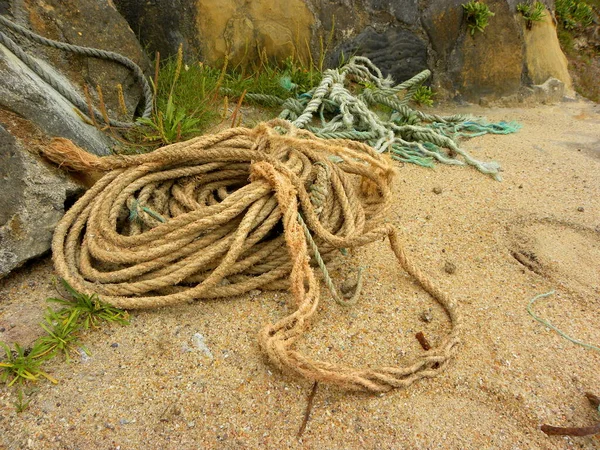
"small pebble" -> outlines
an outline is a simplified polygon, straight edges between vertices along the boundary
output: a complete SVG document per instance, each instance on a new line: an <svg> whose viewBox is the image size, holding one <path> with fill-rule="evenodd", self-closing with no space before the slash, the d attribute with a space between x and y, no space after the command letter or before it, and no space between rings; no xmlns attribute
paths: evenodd
<svg viewBox="0 0 600 450"><path fill-rule="evenodd" d="M442 188L438 187L434 187L433 190L433 194L434 192L437 196L438 195L442 193Z"/></svg>
<svg viewBox="0 0 600 450"><path fill-rule="evenodd" d="M577 208L578 213L579 212L583 212L585 211L584 207L581 206Z"/></svg>
<svg viewBox="0 0 600 450"><path fill-rule="evenodd" d="M0 327L0 332L5 332L6 330L6 328L4 327Z"/></svg>
<svg viewBox="0 0 600 450"><path fill-rule="evenodd" d="M449 274L454 274L456 271L456 265L451 262L447 261L444 266L444 271Z"/></svg>
<svg viewBox="0 0 600 450"><path fill-rule="evenodd" d="M420 320L424 322L429 323L433 320L433 317L431 309L430 309L423 311L420 315Z"/></svg>
<svg viewBox="0 0 600 450"><path fill-rule="evenodd" d="M112 348L116 348L120 345L117 343L112 343L111 346Z"/></svg>
<svg viewBox="0 0 600 450"><path fill-rule="evenodd" d="M523 185L521 183L518 187L519 189L523 189Z"/></svg>
<svg viewBox="0 0 600 450"><path fill-rule="evenodd" d="M262 292L261 290L255 289L248 292L248 293L251 298L253 298L261 294Z"/></svg>

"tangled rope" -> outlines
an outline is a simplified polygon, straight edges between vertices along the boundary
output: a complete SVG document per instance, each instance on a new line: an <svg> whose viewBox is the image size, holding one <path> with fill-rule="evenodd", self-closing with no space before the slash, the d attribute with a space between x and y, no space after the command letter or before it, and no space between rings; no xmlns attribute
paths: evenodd
<svg viewBox="0 0 600 450"><path fill-rule="evenodd" d="M133 74L135 80L141 85L144 99L144 110L142 117L150 117L153 104L153 92L141 68L129 58L114 52L64 43L45 38L19 25L0 15L0 24L13 32L39 44L85 56L108 60L118 63L128 68ZM71 103L84 115L88 114L89 110L87 102L78 95L73 88L67 88L60 82L34 58L30 56L16 43L0 30L0 43L6 47L22 61L44 81ZM109 126L128 128L136 125L135 122L126 122L109 119ZM100 123L106 123L103 114L96 109L92 108L95 119Z"/></svg>
<svg viewBox="0 0 600 450"><path fill-rule="evenodd" d="M151 308L202 299L236 296L254 289L289 289L295 302L295 312L261 330L258 342L276 367L311 380L333 384L349 389L382 392L437 374L448 361L458 340L459 317L453 302L417 269L405 255L393 226L383 221L389 207L394 169L387 159L365 144L352 141L321 139L282 120L275 120L251 129L237 128L164 147L150 154L99 158L79 150L69 141L60 139L43 151L49 159L77 170L107 172L66 214L55 230L52 248L57 273L77 290L96 293L105 301L122 308ZM319 303L319 286L311 265L317 253L327 262L343 249L362 246L387 236L400 265L446 310L453 328L440 344L406 367L353 368L312 359L295 350L295 345L307 329ZM311 256L307 237L317 245Z"/></svg>
<svg viewBox="0 0 600 450"><path fill-rule="evenodd" d="M293 122L294 126L307 129L319 137L330 139L352 139L366 142L378 152L389 152L395 160L431 167L435 161L453 165L472 165L483 173L489 174L499 180L499 164L495 162L480 162L459 146L457 139L461 137L474 137L485 133L504 134L516 132L521 126L514 122L492 124L469 115L443 116L425 113L408 106L416 91L432 74L427 70L396 86L390 77L384 77L379 69L368 58L356 56L350 59L348 63L338 69L331 69L324 71L320 84L308 92L284 100L272 95L247 93L245 98L270 105L280 105L283 109L279 117ZM358 95L351 91L351 82L362 84L363 88ZM382 107L391 110L390 114L376 113ZM237 94L227 90L226 94Z"/></svg>

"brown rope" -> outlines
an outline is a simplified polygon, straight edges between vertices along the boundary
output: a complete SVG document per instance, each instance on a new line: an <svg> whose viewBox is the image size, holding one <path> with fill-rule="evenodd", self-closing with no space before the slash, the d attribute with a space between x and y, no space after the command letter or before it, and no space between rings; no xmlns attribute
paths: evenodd
<svg viewBox="0 0 600 450"><path fill-rule="evenodd" d="M391 203L392 167L388 160L361 143L342 140L321 140L281 119L258 125L255 129L235 128L221 133L167 146L149 154L132 156L92 157L65 140L57 140L43 151L49 159L75 170L107 172L66 214L56 228L53 241L53 256L57 272L77 290L96 293L105 301L121 308L151 308L195 300L239 295L254 289L291 289L296 309L292 314L264 328L260 334L260 344L272 362L282 370L295 373L313 381L334 384L348 389L382 392L437 374L448 360L457 341L459 320L454 303L409 261L399 244L395 228L382 222ZM445 308L452 323L452 331L439 346L429 351L408 367L352 368L311 359L295 350L294 345L306 330L318 306L319 291L299 213L309 229L323 259L328 262L342 248L357 247L387 237L402 267L411 275ZM372 191L366 196L358 186L358 179ZM332 163L332 157L342 158L340 163ZM327 171L314 169L327 166ZM314 186L327 181L327 186Z"/></svg>

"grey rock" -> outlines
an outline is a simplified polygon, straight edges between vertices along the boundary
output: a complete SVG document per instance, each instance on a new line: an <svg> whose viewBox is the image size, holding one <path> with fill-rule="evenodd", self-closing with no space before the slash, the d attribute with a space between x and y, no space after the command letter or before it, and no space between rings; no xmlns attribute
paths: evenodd
<svg viewBox="0 0 600 450"><path fill-rule="evenodd" d="M116 9L111 0L52 0L36 1L8 0L10 7L10 18L17 23L46 38L81 46L97 48L115 52L127 57L136 63L150 75L152 69L150 61L127 22ZM46 62L71 81L80 92L87 85L96 101L95 89L98 84L102 87L104 100L111 116L117 116L119 111L117 84L122 84L126 105L131 116L138 106L141 96L141 89L128 69L116 63L95 58L90 58L36 44L19 37L17 42L32 55Z"/></svg>
<svg viewBox="0 0 600 450"><path fill-rule="evenodd" d="M335 49L330 60L330 65L335 65L334 61L339 61L343 55L346 60L353 55L367 56L377 66L381 69L384 75L390 75L398 83L405 81L427 68L427 44L412 32L399 28L391 28L381 33L369 27L353 39L342 44Z"/></svg>
<svg viewBox="0 0 600 450"><path fill-rule="evenodd" d="M107 155L112 144L110 139L103 133L94 127L85 123L73 110L74 106L57 92L44 82L19 59L4 46L0 45L0 106L14 112L35 123L47 134L51 136L61 136L70 139L83 148L97 155ZM60 74L55 73L57 80L62 78ZM70 86L68 81L64 80L65 86Z"/></svg>
<svg viewBox="0 0 600 450"><path fill-rule="evenodd" d="M154 0L144 2L144 6L140 8L140 2L136 0L113 0L116 8L128 22L139 37L143 45L153 54L159 52L162 58L172 56L177 53L179 45L183 44L184 54L190 59L197 59L201 54L200 37L196 31L196 8L193 1L187 0Z"/></svg>
<svg viewBox="0 0 600 450"><path fill-rule="evenodd" d="M565 84L561 81L555 78L551 77L547 81L540 85L533 85L532 87L535 98L537 102L548 104L557 103L561 102L565 94Z"/></svg>
<svg viewBox="0 0 600 450"><path fill-rule="evenodd" d="M48 165L27 151L24 144L13 137L4 127L0 126L0 197L0 278L30 259L44 254L50 249L53 232L57 223L64 214L64 203L83 193L83 187L69 179L63 172Z"/></svg>
<svg viewBox="0 0 600 450"><path fill-rule="evenodd" d="M388 13L402 23L412 26L416 25L419 20L419 0L365 0L365 8L371 13L377 13L383 11Z"/></svg>

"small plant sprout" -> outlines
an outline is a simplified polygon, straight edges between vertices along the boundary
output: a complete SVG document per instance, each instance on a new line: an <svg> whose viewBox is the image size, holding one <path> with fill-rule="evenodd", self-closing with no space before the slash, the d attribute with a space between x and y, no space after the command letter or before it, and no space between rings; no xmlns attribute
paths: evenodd
<svg viewBox="0 0 600 450"><path fill-rule="evenodd" d="M70 314L64 318L58 316L49 308L44 323L39 324L47 333L47 335L40 337L36 342L35 348L40 355L50 355L54 356L55 353L59 352L64 354L68 363L70 360L70 351L76 349L79 344L79 337L78 333L81 326L77 321L78 315L77 310L71 310Z"/></svg>
<svg viewBox="0 0 600 450"><path fill-rule="evenodd" d="M423 106L433 106L433 98L435 94L430 87L424 86L420 86L416 91L413 96L412 100L417 104Z"/></svg>
<svg viewBox="0 0 600 450"><path fill-rule="evenodd" d="M96 294L88 295L79 292L73 289L65 279L61 280L63 287L71 298L70 300L62 298L50 298L46 301L59 304L64 307L52 313L55 317L63 322L70 322L74 319L78 323L85 329L97 327L100 321L115 322L124 325L129 325L129 316L127 312L112 306L100 300ZM70 318L75 315L73 319Z"/></svg>
<svg viewBox="0 0 600 450"><path fill-rule="evenodd" d="M28 407L31 401L31 399L25 400L23 389L19 389L17 393L17 400L13 403L15 407L17 413L21 413L25 411Z"/></svg>
<svg viewBox="0 0 600 450"><path fill-rule="evenodd" d="M538 22L542 21L545 16L546 9L544 4L538 1L533 2L535 3L528 3L526 2L517 4L517 11L521 13L526 22L526 27L529 31L532 27L534 22Z"/></svg>
<svg viewBox="0 0 600 450"><path fill-rule="evenodd" d="M474 35L476 31L484 32L484 29L488 26L489 18L495 15L489 8L487 4L474 0L472 0L462 5L466 16L467 25L471 35Z"/></svg>

